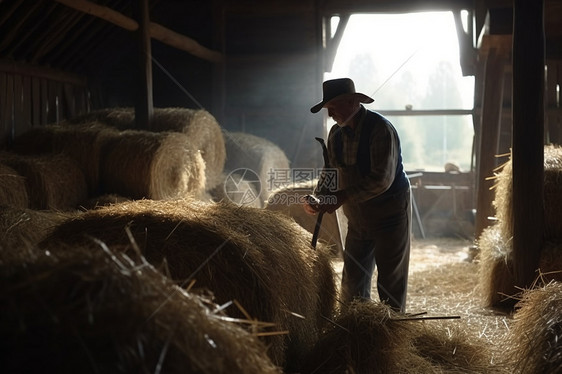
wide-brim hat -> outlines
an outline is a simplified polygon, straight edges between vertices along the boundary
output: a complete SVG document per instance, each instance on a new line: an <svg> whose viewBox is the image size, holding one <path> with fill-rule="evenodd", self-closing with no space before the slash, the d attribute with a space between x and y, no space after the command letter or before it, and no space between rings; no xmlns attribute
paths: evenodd
<svg viewBox="0 0 562 374"><path fill-rule="evenodd" d="M375 100L362 93L356 92L354 82L349 78L340 78L338 79L328 80L323 83L323 97L322 101L315 105L310 109L312 113L316 113L322 109L326 104L335 99L342 99L348 96L354 96L358 98L361 103L371 103Z"/></svg>

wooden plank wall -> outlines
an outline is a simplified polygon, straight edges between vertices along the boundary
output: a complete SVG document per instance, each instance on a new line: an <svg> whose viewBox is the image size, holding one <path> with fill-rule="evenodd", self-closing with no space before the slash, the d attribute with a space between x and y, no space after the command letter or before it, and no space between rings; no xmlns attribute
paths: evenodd
<svg viewBox="0 0 562 374"><path fill-rule="evenodd" d="M17 136L25 132L34 126L56 123L63 120L89 111L90 105L90 97L86 79L75 75L62 72L56 72L50 69L33 67L11 62L0 61L0 147L5 147Z"/></svg>

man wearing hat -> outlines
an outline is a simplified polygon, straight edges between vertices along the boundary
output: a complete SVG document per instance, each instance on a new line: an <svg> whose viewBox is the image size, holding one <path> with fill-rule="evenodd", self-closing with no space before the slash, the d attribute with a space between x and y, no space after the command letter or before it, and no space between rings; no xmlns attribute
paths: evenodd
<svg viewBox="0 0 562 374"><path fill-rule="evenodd" d="M371 281L376 264L378 271L377 287L380 300L388 304L396 311L405 312L410 246L411 210L409 181L403 169L399 135L391 122L378 113L365 108L361 103L370 103L375 100L366 95L355 92L354 82L348 78L324 81L323 86L323 100L310 109L314 114L325 108L336 123L330 130L327 143L330 166L337 169L338 189L327 193L336 199L320 198L321 204L305 204L305 210L309 213L325 212L332 213L341 206L348 220L348 229L345 246L341 293L342 301L346 303L356 298L370 299Z"/></svg>

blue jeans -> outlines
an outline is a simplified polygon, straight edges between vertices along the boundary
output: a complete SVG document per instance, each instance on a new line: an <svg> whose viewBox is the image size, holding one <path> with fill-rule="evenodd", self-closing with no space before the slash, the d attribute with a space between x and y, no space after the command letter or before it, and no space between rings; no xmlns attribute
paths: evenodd
<svg viewBox="0 0 562 374"><path fill-rule="evenodd" d="M345 304L356 298L370 299L373 273L376 265L378 270L377 287L380 300L388 304L396 311L405 312L410 249L411 213L410 190L376 200L376 207L374 202L366 204L368 206L354 207L347 210L346 214L352 214L358 210L363 210L353 218L348 216L348 230L344 254L344 265L342 277L342 300ZM356 222L359 216L362 222Z"/></svg>

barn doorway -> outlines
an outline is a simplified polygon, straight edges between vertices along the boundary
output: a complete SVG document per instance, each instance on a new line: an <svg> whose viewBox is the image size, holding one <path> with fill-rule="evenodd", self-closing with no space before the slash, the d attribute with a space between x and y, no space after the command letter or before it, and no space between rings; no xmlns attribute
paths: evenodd
<svg viewBox="0 0 562 374"><path fill-rule="evenodd" d="M355 81L357 90L373 97L376 101L366 107L383 113L394 123L402 139L404 161L406 170L443 171L446 164L453 164L466 172L472 168L473 125L472 112L474 101L474 76L463 76L460 65L459 46L453 12L422 12L403 14L356 14L349 17L331 69L324 78L350 77ZM340 19L336 16L331 18L331 30L336 30ZM332 124L328 118L327 129ZM463 14L463 20L468 16Z"/></svg>

